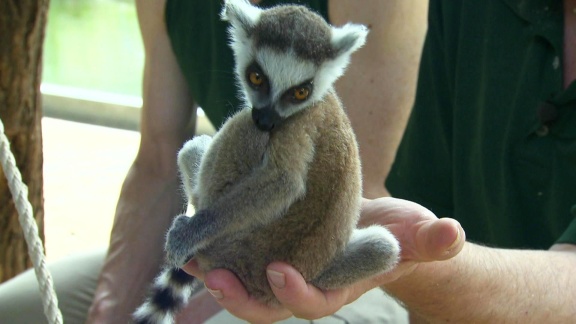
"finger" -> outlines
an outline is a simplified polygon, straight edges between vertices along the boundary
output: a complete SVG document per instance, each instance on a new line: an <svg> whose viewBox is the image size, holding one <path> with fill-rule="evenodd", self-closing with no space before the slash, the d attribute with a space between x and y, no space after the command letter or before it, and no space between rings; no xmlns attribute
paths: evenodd
<svg viewBox="0 0 576 324"><path fill-rule="evenodd" d="M321 318L334 313L349 302L351 290L347 289L343 289L323 291L312 285L307 283L299 272L288 264L276 262L269 265L267 269L267 274L272 290L280 302L297 317L311 320ZM362 294L357 294L356 298Z"/></svg>
<svg viewBox="0 0 576 324"><path fill-rule="evenodd" d="M460 252L465 242L465 233L459 222L450 218L443 218L438 220L425 221L421 227L417 231L414 240L416 249L417 261L424 261L445 260L451 258Z"/></svg>
<svg viewBox="0 0 576 324"><path fill-rule="evenodd" d="M188 261L181 269L186 272L186 273L195 277L203 281L204 279L204 272L201 271L196 260L192 259L193 260Z"/></svg>
<svg viewBox="0 0 576 324"><path fill-rule="evenodd" d="M285 308L268 306L259 302L250 296L238 278L230 271L223 269L218 269L208 272L205 276L205 284L207 289L216 299L218 303L232 314L251 323L271 323L291 317L292 314Z"/></svg>
<svg viewBox="0 0 576 324"><path fill-rule="evenodd" d="M429 210L420 205L410 201L389 197L378 198L380 199L371 200L363 199L362 204L362 212L359 224L362 228L368 226L375 224L386 225L390 225L393 227L397 227L402 231L404 230L404 226L410 224L405 221L408 220L428 220L437 219L437 217Z"/></svg>

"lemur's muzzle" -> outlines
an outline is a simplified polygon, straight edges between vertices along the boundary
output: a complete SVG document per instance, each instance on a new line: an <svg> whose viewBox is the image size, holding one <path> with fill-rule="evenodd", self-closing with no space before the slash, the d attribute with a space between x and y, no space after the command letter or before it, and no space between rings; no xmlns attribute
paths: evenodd
<svg viewBox="0 0 576 324"><path fill-rule="evenodd" d="M266 106L259 109L252 107L252 119L259 130L268 132L279 126L282 121L282 119L274 109L270 106Z"/></svg>

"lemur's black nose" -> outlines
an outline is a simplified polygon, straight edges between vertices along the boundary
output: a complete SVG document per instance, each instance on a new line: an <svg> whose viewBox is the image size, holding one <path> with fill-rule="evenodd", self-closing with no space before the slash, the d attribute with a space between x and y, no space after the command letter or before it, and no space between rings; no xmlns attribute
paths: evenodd
<svg viewBox="0 0 576 324"><path fill-rule="evenodd" d="M278 126L282 119L272 107L268 106L261 108L252 108L252 118L255 124L259 130L267 132L271 131Z"/></svg>

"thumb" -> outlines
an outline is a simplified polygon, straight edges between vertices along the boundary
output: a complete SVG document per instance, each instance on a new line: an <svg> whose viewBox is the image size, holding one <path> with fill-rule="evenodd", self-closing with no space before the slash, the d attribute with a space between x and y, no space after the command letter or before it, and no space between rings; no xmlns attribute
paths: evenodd
<svg viewBox="0 0 576 324"><path fill-rule="evenodd" d="M450 259L459 253L463 247L465 242L465 233L459 222L451 218L444 218L434 220L424 221L414 234L414 254L413 259L416 261L433 261Z"/></svg>

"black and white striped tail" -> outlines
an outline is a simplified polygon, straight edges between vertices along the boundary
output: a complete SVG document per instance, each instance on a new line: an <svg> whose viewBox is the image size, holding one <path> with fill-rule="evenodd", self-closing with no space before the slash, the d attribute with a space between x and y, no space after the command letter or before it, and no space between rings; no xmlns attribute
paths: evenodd
<svg viewBox="0 0 576 324"><path fill-rule="evenodd" d="M189 275L179 268L165 268L155 280L151 288L151 290L146 300L133 314L133 322L136 324L168 324L174 323L174 317L177 312L186 305L190 297L199 287L199 281L194 277Z"/></svg>

